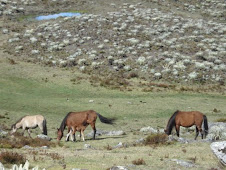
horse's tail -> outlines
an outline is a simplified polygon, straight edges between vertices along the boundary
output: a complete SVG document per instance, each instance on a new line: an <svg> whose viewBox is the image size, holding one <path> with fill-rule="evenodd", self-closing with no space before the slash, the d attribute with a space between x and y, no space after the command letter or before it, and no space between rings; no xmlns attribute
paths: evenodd
<svg viewBox="0 0 226 170"><path fill-rule="evenodd" d="M97 114L101 122L107 124L114 124L114 123L116 119L114 118L107 118L103 116L98 113Z"/></svg>
<svg viewBox="0 0 226 170"><path fill-rule="evenodd" d="M204 133L206 137L208 134L208 121L206 115L203 115L204 129Z"/></svg>
<svg viewBox="0 0 226 170"><path fill-rule="evenodd" d="M46 135L47 135L47 123L45 118L43 121L43 134Z"/></svg>

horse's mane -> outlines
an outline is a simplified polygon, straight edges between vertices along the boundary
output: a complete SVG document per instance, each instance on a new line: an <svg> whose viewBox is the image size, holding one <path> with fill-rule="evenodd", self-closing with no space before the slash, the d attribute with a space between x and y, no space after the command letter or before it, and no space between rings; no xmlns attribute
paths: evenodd
<svg viewBox="0 0 226 170"><path fill-rule="evenodd" d="M11 127L11 129L18 123L25 117L28 115L26 115L22 117L14 123Z"/></svg>
<svg viewBox="0 0 226 170"><path fill-rule="evenodd" d="M62 122L59 129L63 132L66 126L66 124L65 123L68 117L72 112L69 112L65 117Z"/></svg>
<svg viewBox="0 0 226 170"><path fill-rule="evenodd" d="M177 114L179 111L178 109L170 118L168 122L166 130L167 130L167 134L170 135L174 126L175 126L175 118Z"/></svg>

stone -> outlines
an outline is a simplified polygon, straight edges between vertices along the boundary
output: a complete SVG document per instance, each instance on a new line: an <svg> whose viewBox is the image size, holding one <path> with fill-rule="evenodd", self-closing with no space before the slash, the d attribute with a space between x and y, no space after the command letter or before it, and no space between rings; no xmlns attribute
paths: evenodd
<svg viewBox="0 0 226 170"><path fill-rule="evenodd" d="M37 139L38 138L50 141L52 139L46 135L42 134L38 134L40 135L37 135Z"/></svg>
<svg viewBox="0 0 226 170"><path fill-rule="evenodd" d="M0 161L0 170L5 170L5 169L2 163Z"/></svg>
<svg viewBox="0 0 226 170"><path fill-rule="evenodd" d="M147 132L154 133L158 133L158 130L155 129L149 126L148 127L144 127L140 129L140 132Z"/></svg>
<svg viewBox="0 0 226 170"><path fill-rule="evenodd" d="M84 149L91 149L93 147L89 144L84 144Z"/></svg>
<svg viewBox="0 0 226 170"><path fill-rule="evenodd" d="M171 160L182 166L188 168L195 167L195 164L191 162L185 161L183 160L173 159Z"/></svg>

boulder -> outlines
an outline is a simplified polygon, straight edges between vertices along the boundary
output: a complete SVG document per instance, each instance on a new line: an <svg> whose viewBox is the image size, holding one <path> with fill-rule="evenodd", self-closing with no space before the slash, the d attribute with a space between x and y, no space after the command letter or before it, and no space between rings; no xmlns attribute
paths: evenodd
<svg viewBox="0 0 226 170"><path fill-rule="evenodd" d="M226 123L221 122L217 122L215 123L209 123L209 134L207 136L208 139L211 140L226 140Z"/></svg>
<svg viewBox="0 0 226 170"><path fill-rule="evenodd" d="M125 132L121 130L117 131L111 131L97 130L96 132L96 136L106 135L109 136L114 136L125 135ZM89 137L93 137L93 131L92 131L85 136Z"/></svg>
<svg viewBox="0 0 226 170"><path fill-rule="evenodd" d="M154 134L159 133L164 133L164 129L155 129L149 126L148 127L144 127L140 129L140 132L145 132L156 133Z"/></svg>
<svg viewBox="0 0 226 170"><path fill-rule="evenodd" d="M2 163L0 161L0 170L5 170L5 169Z"/></svg>
<svg viewBox="0 0 226 170"><path fill-rule="evenodd" d="M210 145L211 149L216 156L223 165L226 166L226 141L223 141L219 142L214 142Z"/></svg>
<svg viewBox="0 0 226 170"><path fill-rule="evenodd" d="M37 139L38 138L50 141L52 139L46 135L42 134L38 134L40 135L37 135Z"/></svg>
<svg viewBox="0 0 226 170"><path fill-rule="evenodd" d="M195 167L195 164L191 162L185 161L183 160L173 159L171 160L182 166L188 168Z"/></svg>

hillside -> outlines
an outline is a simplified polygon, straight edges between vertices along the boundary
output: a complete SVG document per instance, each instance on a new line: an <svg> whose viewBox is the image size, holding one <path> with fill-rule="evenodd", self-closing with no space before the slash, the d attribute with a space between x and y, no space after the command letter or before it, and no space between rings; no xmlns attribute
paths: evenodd
<svg viewBox="0 0 226 170"><path fill-rule="evenodd" d="M2 10L2 31L8 35L8 39L3 48L8 53L16 59L22 59L31 62L39 63L53 67L60 67L74 69L92 76L91 81L107 87L118 88L123 88L130 90L135 85L143 86L146 91L153 90L146 88L160 82L164 84L167 88L174 89L178 84L183 85L185 90L193 90L187 86L193 85L198 86L198 91L213 91L224 92L226 64L225 56L226 52L225 41L225 0L218 0L216 1L131 1L127 2L115 1L114 3L105 1L75 1L65 1L65 3L61 3L57 1L44 1L41 3L33 1L12 3L5 1L6 6ZM41 21L35 21L34 17L36 16L58 11L59 6L63 8L59 11L76 11L81 12L82 16L78 17L59 18L55 20ZM139 85L134 78L143 81ZM27 2L28 6L24 6Z"/></svg>

